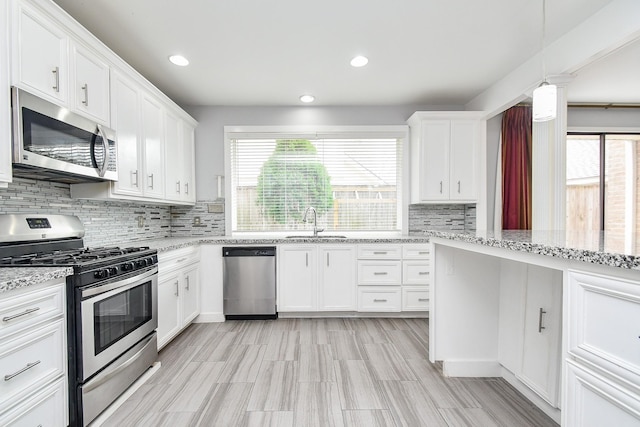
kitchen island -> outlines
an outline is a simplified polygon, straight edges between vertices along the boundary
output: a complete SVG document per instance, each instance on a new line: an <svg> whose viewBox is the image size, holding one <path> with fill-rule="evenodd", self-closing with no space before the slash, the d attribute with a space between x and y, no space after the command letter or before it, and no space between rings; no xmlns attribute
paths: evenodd
<svg viewBox="0 0 640 427"><path fill-rule="evenodd" d="M506 231L501 233L454 233L433 231L426 234L431 237L431 280L429 357L432 362L441 361L444 374L450 376L503 377L555 420L566 426L599 425L596 420L606 420L608 425L639 425L640 414L640 258L633 247L627 251L624 239L598 233L590 235L559 232Z"/></svg>

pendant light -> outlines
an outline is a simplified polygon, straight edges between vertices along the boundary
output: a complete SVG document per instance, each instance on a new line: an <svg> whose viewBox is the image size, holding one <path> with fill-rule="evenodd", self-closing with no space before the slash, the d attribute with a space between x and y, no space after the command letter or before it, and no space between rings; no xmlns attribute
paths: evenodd
<svg viewBox="0 0 640 427"><path fill-rule="evenodd" d="M552 120L556 118L557 110L557 86L547 83L546 76L545 51L546 21L546 0L542 0L542 67L543 81L533 92L533 99L532 116L534 122L542 122Z"/></svg>

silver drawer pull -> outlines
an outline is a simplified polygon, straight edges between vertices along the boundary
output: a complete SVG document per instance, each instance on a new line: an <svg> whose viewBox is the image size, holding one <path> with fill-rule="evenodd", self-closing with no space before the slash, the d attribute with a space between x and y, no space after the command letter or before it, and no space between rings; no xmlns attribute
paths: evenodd
<svg viewBox="0 0 640 427"><path fill-rule="evenodd" d="M418 301L421 302L426 302L429 300L426 298L418 298Z"/></svg>
<svg viewBox="0 0 640 427"><path fill-rule="evenodd" d="M36 361L31 363L27 363L27 365L23 368L16 372L12 374L6 375L4 377L4 381L8 381L17 376L23 373L41 363L41 362L42 361L38 360Z"/></svg>
<svg viewBox="0 0 640 427"><path fill-rule="evenodd" d="M376 255L385 255L389 252L385 251L374 251L373 254Z"/></svg>
<svg viewBox="0 0 640 427"><path fill-rule="evenodd" d="M3 322L8 322L15 319L29 314L37 311L40 310L40 307L36 307L34 308L28 309L21 313L16 314L11 316L9 316L2 318Z"/></svg>
<svg viewBox="0 0 640 427"><path fill-rule="evenodd" d="M375 299L372 301L377 302L387 302L387 299Z"/></svg>
<svg viewBox="0 0 640 427"><path fill-rule="evenodd" d="M430 253L427 251L419 251L418 254L421 255L426 255Z"/></svg>
<svg viewBox="0 0 640 427"><path fill-rule="evenodd" d="M386 275L389 273L385 272L374 272L374 275Z"/></svg>
<svg viewBox="0 0 640 427"><path fill-rule="evenodd" d="M189 258L185 257L183 258L181 258L176 261L178 263L183 262Z"/></svg>
<svg viewBox="0 0 640 427"><path fill-rule="evenodd" d="M428 272L424 272L422 271L417 274L421 275L425 275L430 274Z"/></svg>

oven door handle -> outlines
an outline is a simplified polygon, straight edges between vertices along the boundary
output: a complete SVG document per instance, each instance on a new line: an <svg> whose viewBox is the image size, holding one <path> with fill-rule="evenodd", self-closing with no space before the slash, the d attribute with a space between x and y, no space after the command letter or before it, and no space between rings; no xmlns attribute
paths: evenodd
<svg viewBox="0 0 640 427"><path fill-rule="evenodd" d="M128 360L121 364L116 368L109 372L104 372L104 376L96 376L95 380L88 383L83 387L83 393L86 393L94 389L107 382L136 361L144 352L149 344L154 339L155 335L153 334L144 340L144 343L137 352L128 359Z"/></svg>
<svg viewBox="0 0 640 427"><path fill-rule="evenodd" d="M152 269L142 274L141 274L122 280L95 287L90 287L85 289L81 289L81 295L82 299L101 294L114 290L123 291L137 286L140 282L157 274L158 270L157 266Z"/></svg>

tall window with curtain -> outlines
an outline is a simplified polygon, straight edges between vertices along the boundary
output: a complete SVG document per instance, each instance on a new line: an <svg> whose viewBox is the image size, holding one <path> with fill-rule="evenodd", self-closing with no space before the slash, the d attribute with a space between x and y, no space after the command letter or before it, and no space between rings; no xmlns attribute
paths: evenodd
<svg viewBox="0 0 640 427"><path fill-rule="evenodd" d="M530 106L514 106L503 113L501 134L502 144L502 192L503 196L502 219L502 229L531 229L532 221L532 211L531 207L532 197L532 111Z"/></svg>

